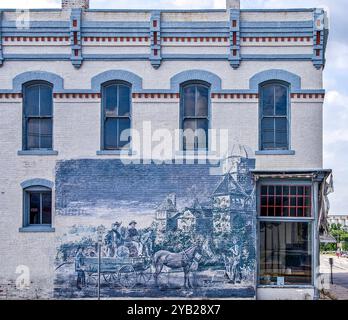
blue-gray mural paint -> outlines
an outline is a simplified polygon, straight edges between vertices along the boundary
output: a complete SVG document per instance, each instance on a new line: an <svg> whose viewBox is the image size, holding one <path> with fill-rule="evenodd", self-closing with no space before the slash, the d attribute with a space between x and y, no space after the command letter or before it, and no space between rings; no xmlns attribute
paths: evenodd
<svg viewBox="0 0 348 320"><path fill-rule="evenodd" d="M250 171L255 165L255 160L241 157L231 157L224 161L220 175L211 175L211 166L207 164L125 165L119 160L73 160L58 162L56 172L56 225L61 232L57 238L55 296L59 298L95 298L98 273L98 240L101 252L101 297L152 298L170 297L199 298L222 298L226 297L255 298L256 256L256 212L255 189Z"/></svg>

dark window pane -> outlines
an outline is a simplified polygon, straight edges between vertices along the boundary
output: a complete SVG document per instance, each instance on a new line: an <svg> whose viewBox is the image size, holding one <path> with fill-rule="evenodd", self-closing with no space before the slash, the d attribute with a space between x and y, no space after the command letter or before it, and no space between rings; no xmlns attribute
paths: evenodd
<svg viewBox="0 0 348 320"><path fill-rule="evenodd" d="M297 205L299 206L303 206L304 204L304 199L302 197L298 197L297 200Z"/></svg>
<svg viewBox="0 0 348 320"><path fill-rule="evenodd" d="M283 215L284 217L288 217L289 215L289 209L287 207L283 207Z"/></svg>
<svg viewBox="0 0 348 320"><path fill-rule="evenodd" d="M274 119L272 118L266 118L262 119L261 127L262 133L262 145L264 149L273 148L274 146Z"/></svg>
<svg viewBox="0 0 348 320"><path fill-rule="evenodd" d="M40 85L40 116L52 116L53 112L52 111L52 89L50 86L44 85Z"/></svg>
<svg viewBox="0 0 348 320"><path fill-rule="evenodd" d="M261 189L261 194L263 195L267 195L268 191L267 193L268 187L266 186L262 186Z"/></svg>
<svg viewBox="0 0 348 320"><path fill-rule="evenodd" d="M274 85L275 91L275 103L276 115L280 116L285 115L283 116L287 115L287 88L283 86L277 85L275 87Z"/></svg>
<svg viewBox="0 0 348 320"><path fill-rule="evenodd" d="M52 204L51 193L43 193L42 196L42 224L51 224L52 220L51 208Z"/></svg>
<svg viewBox="0 0 348 320"><path fill-rule="evenodd" d="M291 197L290 200L290 206L296 206L297 201L296 203L296 197Z"/></svg>
<svg viewBox="0 0 348 320"><path fill-rule="evenodd" d="M306 196L310 196L311 194L311 187L305 187L305 194Z"/></svg>
<svg viewBox="0 0 348 320"><path fill-rule="evenodd" d="M297 195L297 187L295 186L291 186L290 189L290 194L293 195Z"/></svg>
<svg viewBox="0 0 348 320"><path fill-rule="evenodd" d="M261 210L261 216L268 216L267 207L262 207Z"/></svg>
<svg viewBox="0 0 348 320"><path fill-rule="evenodd" d="M187 86L189 87L185 87L183 91L184 95L184 116L195 116L195 86Z"/></svg>
<svg viewBox="0 0 348 320"><path fill-rule="evenodd" d="M117 87L116 85L106 86L104 93L105 91L105 98L104 96L105 106L105 112L106 116L116 116L117 114Z"/></svg>
<svg viewBox="0 0 348 320"><path fill-rule="evenodd" d="M129 116L130 114L130 88L126 86L121 85L120 87L119 85L119 104L118 115L121 116Z"/></svg>
<svg viewBox="0 0 348 320"><path fill-rule="evenodd" d="M274 87L272 86L267 86L262 88L262 112L263 116L273 116L274 114Z"/></svg>
<svg viewBox="0 0 348 320"><path fill-rule="evenodd" d="M303 196L304 194L304 187L300 187L302 186L298 187L298 191L297 189L298 195L299 195Z"/></svg>
<svg viewBox="0 0 348 320"><path fill-rule="evenodd" d="M298 285L311 284L312 278L312 252L311 225L308 223L301 223L283 222L279 223L265 222L260 222L260 284L265 285L276 285L278 280L283 280L286 285Z"/></svg>
<svg viewBox="0 0 348 320"><path fill-rule="evenodd" d="M304 213L303 208L298 208L297 211L297 216L299 217L303 217L304 215Z"/></svg>
<svg viewBox="0 0 348 320"><path fill-rule="evenodd" d="M276 199L276 206L281 206L282 204L282 197L281 196L277 196Z"/></svg>
<svg viewBox="0 0 348 320"><path fill-rule="evenodd" d="M261 199L261 205L266 206L267 204L267 196L262 196Z"/></svg>
<svg viewBox="0 0 348 320"><path fill-rule="evenodd" d="M130 119L119 119L119 124L118 126L119 130L118 139L119 139L118 143L119 143L118 147L122 148L126 146L126 145L130 143L130 132L128 132L124 130L130 129ZM121 136L122 132L124 133L122 137ZM127 137L123 137L124 135L129 136Z"/></svg>
<svg viewBox="0 0 348 320"><path fill-rule="evenodd" d="M277 217L282 216L282 208L280 207L276 207L275 210L275 216L279 216Z"/></svg>
<svg viewBox="0 0 348 320"><path fill-rule="evenodd" d="M39 149L40 147L40 119L29 119L27 123L27 148L30 149Z"/></svg>
<svg viewBox="0 0 348 320"><path fill-rule="evenodd" d="M40 148L47 149L51 149L52 147L52 119L40 119Z"/></svg>
<svg viewBox="0 0 348 320"><path fill-rule="evenodd" d="M24 107L26 116L39 116L40 114L40 107L39 109L40 103L40 86L38 85L34 85L25 88L25 97L24 101L25 105Z"/></svg>
<svg viewBox="0 0 348 320"><path fill-rule="evenodd" d="M197 98L196 115L201 117L203 116L207 117L208 115L208 92L209 92L208 88L202 86L198 86L197 89Z"/></svg>
<svg viewBox="0 0 348 320"><path fill-rule="evenodd" d="M183 131L184 138L183 136L184 144L184 149L187 150L194 150L195 148L195 134L196 124L196 120L187 120L189 119L185 120L183 124L183 128L184 132Z"/></svg>
<svg viewBox="0 0 348 320"><path fill-rule="evenodd" d="M30 193L29 196L29 224L40 224L40 210L41 212L40 203L40 193Z"/></svg>
<svg viewBox="0 0 348 320"><path fill-rule="evenodd" d="M282 186L276 186L276 193L278 196L282 195Z"/></svg>
<svg viewBox="0 0 348 320"><path fill-rule="evenodd" d="M197 146L200 150L201 149L207 148L208 144L208 120L203 120L197 120L197 127L196 132L197 142Z"/></svg>
<svg viewBox="0 0 348 320"><path fill-rule="evenodd" d="M290 208L290 216L292 217L296 217L297 216L296 212L296 208Z"/></svg>
<svg viewBox="0 0 348 320"><path fill-rule="evenodd" d="M287 186L283 186L283 194L285 195L289 195L289 187Z"/></svg>
<svg viewBox="0 0 348 320"><path fill-rule="evenodd" d="M284 208L285 206L289 206L289 197L283 197L283 204Z"/></svg>
<svg viewBox="0 0 348 320"><path fill-rule="evenodd" d="M310 197L306 197L305 200L305 206L309 206L307 207L311 206L311 198Z"/></svg>
<svg viewBox="0 0 348 320"><path fill-rule="evenodd" d="M108 118L105 122L104 127L104 145L105 149L117 149L117 121L119 120L115 119Z"/></svg>
<svg viewBox="0 0 348 320"><path fill-rule="evenodd" d="M270 196L268 200L269 206L274 206L275 204L275 199L273 195L271 198Z"/></svg>
<svg viewBox="0 0 348 320"><path fill-rule="evenodd" d="M275 187L273 186L269 186L268 191L269 195L274 195L275 193Z"/></svg>
<svg viewBox="0 0 348 320"><path fill-rule="evenodd" d="M279 148L287 148L288 140L288 133L287 135L288 129L288 123L286 118L279 118L275 119L275 131L276 147Z"/></svg>

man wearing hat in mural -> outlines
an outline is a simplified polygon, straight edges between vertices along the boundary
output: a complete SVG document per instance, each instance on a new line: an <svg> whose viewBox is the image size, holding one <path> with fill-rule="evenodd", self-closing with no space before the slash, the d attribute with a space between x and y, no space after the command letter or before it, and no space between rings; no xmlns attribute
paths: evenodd
<svg viewBox="0 0 348 320"><path fill-rule="evenodd" d="M134 220L129 223L129 225L127 239L128 241L132 241L136 242L138 241L138 237L139 235L137 230L136 227L137 222Z"/></svg>
<svg viewBox="0 0 348 320"><path fill-rule="evenodd" d="M124 237L123 237L121 228L122 222L116 221L116 222L112 224L111 229L107 233L105 237L105 244L107 248L107 253L108 257L114 257L117 251L117 248L123 244Z"/></svg>

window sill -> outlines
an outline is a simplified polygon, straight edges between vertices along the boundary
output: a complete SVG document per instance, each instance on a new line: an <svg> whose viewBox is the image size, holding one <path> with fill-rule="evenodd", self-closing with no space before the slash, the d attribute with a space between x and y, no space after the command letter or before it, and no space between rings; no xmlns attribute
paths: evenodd
<svg viewBox="0 0 348 320"><path fill-rule="evenodd" d="M28 233L50 233L55 232L55 228L53 228L50 226L27 226L29 227L25 227L19 228L19 232Z"/></svg>
<svg viewBox="0 0 348 320"><path fill-rule="evenodd" d="M255 152L255 155L295 155L295 151L293 150L260 150Z"/></svg>
<svg viewBox="0 0 348 320"><path fill-rule="evenodd" d="M281 289L311 289L315 287L312 285L278 285L258 285L257 288L268 288L272 289L276 288Z"/></svg>
<svg viewBox="0 0 348 320"><path fill-rule="evenodd" d="M102 156L107 155L105 156L122 155L132 156L136 155L136 153L135 151L124 149L126 150L101 150L96 152L96 153L98 156Z"/></svg>
<svg viewBox="0 0 348 320"><path fill-rule="evenodd" d="M58 155L58 151L50 150L21 150L16 153L20 156L56 156Z"/></svg>

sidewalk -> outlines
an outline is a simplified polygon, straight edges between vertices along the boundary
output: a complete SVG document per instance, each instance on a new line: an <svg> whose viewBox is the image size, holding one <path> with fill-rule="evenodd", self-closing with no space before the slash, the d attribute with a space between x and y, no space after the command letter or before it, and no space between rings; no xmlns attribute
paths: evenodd
<svg viewBox="0 0 348 320"><path fill-rule="evenodd" d="M321 265L320 268L320 272L325 275L325 279L330 279L330 268L329 259L331 256L334 260L333 269L333 280L334 284L330 286L329 291L331 296L336 298L338 300L348 300L348 258L338 258L335 256L325 255L321 255L320 260Z"/></svg>

